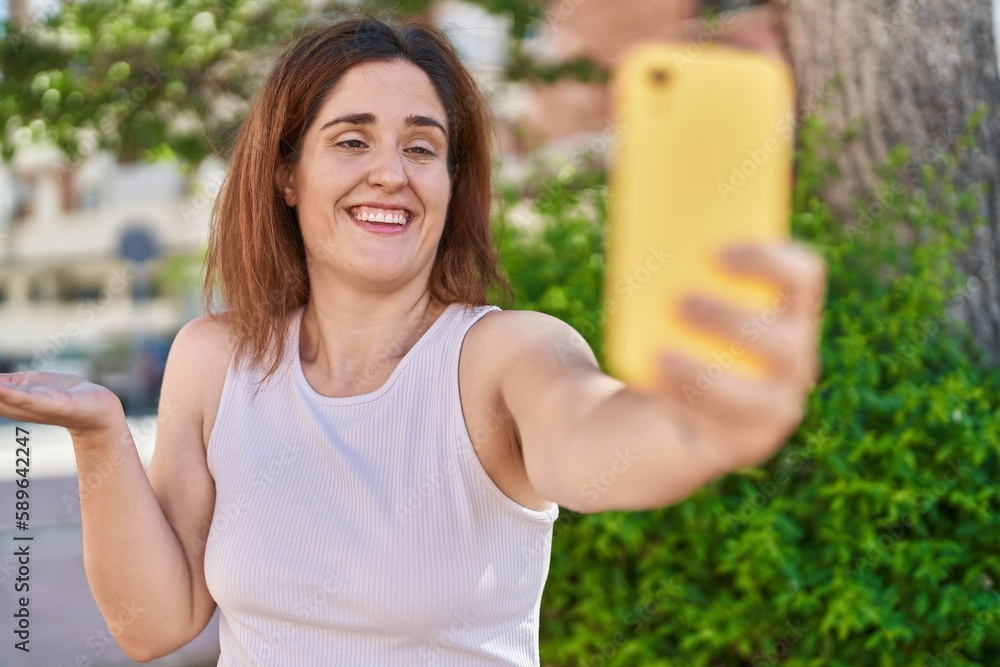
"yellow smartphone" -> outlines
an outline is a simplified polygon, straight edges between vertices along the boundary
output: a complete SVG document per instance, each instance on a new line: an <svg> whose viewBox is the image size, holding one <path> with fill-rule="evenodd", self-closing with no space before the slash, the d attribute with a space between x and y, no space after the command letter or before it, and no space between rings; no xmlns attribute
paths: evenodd
<svg viewBox="0 0 1000 667"><path fill-rule="evenodd" d="M707 334L681 321L679 310L682 299L689 294L704 294L767 319L770 309L780 308L780 295L772 284L726 273L715 258L724 247L742 242L778 242L789 237L794 125L794 84L788 68L765 56L715 45L694 55L683 45L647 44L630 51L617 68L612 86L618 137L610 166L610 219L606 236L604 344L609 372L638 388L653 389L658 376L657 357L664 349L687 354L699 361L709 381L731 367L752 377L761 377L762 364L747 348L753 336L762 334L763 321L750 319L741 327L745 334L731 340Z"/></svg>

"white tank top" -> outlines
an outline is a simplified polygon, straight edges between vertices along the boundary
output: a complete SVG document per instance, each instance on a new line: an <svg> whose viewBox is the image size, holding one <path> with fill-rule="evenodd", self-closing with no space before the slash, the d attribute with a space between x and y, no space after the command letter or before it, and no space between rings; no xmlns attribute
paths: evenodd
<svg viewBox="0 0 1000 667"><path fill-rule="evenodd" d="M489 478L471 444L459 397L458 367L462 341L473 324L496 306L474 308L451 304L400 361L382 388L354 397L327 397L314 391L303 374L298 351L302 307L291 313L285 354L278 372L253 396L258 371L230 364L208 450L208 466L216 485L216 503L205 555L205 577L220 611L220 667L281 666L377 667L431 665L442 667L537 666L540 599L548 571L556 504L543 512L524 507L506 496Z"/></svg>

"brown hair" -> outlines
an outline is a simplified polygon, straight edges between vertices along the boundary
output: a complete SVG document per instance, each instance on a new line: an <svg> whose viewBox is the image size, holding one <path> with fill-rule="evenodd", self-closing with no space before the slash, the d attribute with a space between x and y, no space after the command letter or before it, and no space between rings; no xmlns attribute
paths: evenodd
<svg viewBox="0 0 1000 667"><path fill-rule="evenodd" d="M280 55L255 98L236 135L226 177L213 209L202 298L203 307L211 314L216 276L235 340L234 354L238 362L246 357L260 367L272 356L264 380L276 371L285 342L286 314L307 302L310 292L304 247L295 209L288 206L274 182L275 171L280 163L292 169L299 158L302 140L324 102L348 70L364 62L404 60L426 72L448 115L449 146L447 165L453 180L451 200L430 279L431 298L445 304L485 305L490 287L498 287L501 297L510 298L510 287L499 268L490 230L492 191L489 112L478 87L443 34L433 26L413 19L396 26L370 18L355 18L311 30L297 39Z"/></svg>

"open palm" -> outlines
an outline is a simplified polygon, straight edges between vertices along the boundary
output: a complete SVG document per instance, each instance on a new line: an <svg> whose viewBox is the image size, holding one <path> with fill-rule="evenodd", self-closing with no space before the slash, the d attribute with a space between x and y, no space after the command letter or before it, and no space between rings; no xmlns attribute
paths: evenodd
<svg viewBox="0 0 1000 667"><path fill-rule="evenodd" d="M0 415L16 421L61 426L73 432L81 433L101 429L123 413L121 402L115 393L80 376L63 373L29 371L31 372L0 373Z"/></svg>

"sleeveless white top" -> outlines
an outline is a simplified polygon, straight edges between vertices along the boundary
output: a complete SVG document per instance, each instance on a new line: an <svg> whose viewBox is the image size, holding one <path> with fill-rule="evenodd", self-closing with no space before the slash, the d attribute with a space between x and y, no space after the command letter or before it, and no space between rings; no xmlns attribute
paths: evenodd
<svg viewBox="0 0 1000 667"><path fill-rule="evenodd" d="M473 324L496 306L470 307L452 303L404 356L382 388L354 397L327 397L316 392L306 381L299 358L299 331L303 307L290 313L289 333L281 367L253 396L259 371L230 364L208 450L208 466L216 485L216 503L205 555L205 577L220 611L220 667L281 666L374 667L432 665L443 667L537 666L540 599L548 571L556 504L544 511L525 508L505 495L489 478L471 444L459 397L458 367L462 341Z"/></svg>

